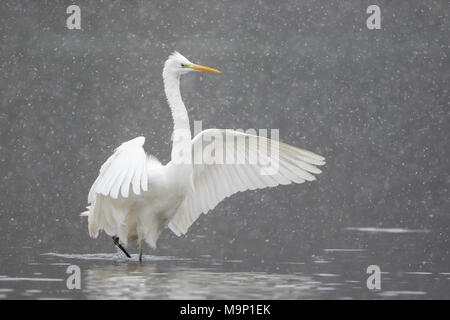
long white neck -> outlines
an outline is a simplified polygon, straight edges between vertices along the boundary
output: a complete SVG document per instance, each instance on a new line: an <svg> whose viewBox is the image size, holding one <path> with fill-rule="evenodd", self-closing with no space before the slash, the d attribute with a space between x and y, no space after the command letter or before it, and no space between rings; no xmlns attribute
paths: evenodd
<svg viewBox="0 0 450 320"><path fill-rule="evenodd" d="M176 157L180 157L180 150L190 155L191 145L191 133L188 114L185 106L182 100L180 90L180 75L170 72L169 68L165 67L163 71L163 79L165 92L172 115L174 124L174 131L172 136L173 142L171 155L172 161Z"/></svg>

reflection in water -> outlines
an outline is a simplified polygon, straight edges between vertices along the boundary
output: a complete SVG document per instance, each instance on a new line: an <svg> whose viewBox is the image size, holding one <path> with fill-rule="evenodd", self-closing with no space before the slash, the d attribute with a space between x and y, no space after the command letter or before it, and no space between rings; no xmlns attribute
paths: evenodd
<svg viewBox="0 0 450 320"><path fill-rule="evenodd" d="M111 266L91 268L87 271L86 282L86 289L89 298L102 299L206 299L256 299L266 297L274 299L297 299L314 298L313 290L318 284L310 278L294 274L271 274L260 272L219 272L198 268L176 267L170 268L153 265L128 264L128 265Z"/></svg>
<svg viewBox="0 0 450 320"><path fill-rule="evenodd" d="M144 264L139 264L135 254L130 260L119 254L110 253L80 254L37 253L33 249L20 247L4 250L0 264L0 299L208 299L401 299L448 298L450 291L450 271L446 262L434 259L432 255L425 255L429 243L434 243L431 233L397 228L380 231L368 230L348 230L349 234L356 237L354 247L327 246L315 251L313 255L297 255L295 261L273 261L262 263L252 260L222 260L207 256L192 258L144 255ZM381 269L381 290L369 290L366 285L367 265L378 264ZM67 267L72 264L81 267L81 290L69 290L66 285ZM421 251L416 244L422 244ZM395 239L396 246L391 245Z"/></svg>

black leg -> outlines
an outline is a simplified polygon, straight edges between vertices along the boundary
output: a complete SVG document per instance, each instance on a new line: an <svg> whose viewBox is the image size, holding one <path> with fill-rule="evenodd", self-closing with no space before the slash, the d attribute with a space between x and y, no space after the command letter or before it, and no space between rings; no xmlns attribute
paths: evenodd
<svg viewBox="0 0 450 320"><path fill-rule="evenodd" d="M115 245L118 246L118 247L128 258L132 258L131 257L122 245L120 244L119 239L118 237L113 236L112 238Z"/></svg>
<svg viewBox="0 0 450 320"><path fill-rule="evenodd" d="M139 243L139 262L142 263L142 259L143 247L143 240L140 240Z"/></svg>

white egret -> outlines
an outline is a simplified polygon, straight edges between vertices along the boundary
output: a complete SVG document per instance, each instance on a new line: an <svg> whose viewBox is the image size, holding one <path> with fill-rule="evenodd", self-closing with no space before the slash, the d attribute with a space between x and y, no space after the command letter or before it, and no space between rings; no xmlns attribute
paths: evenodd
<svg viewBox="0 0 450 320"><path fill-rule="evenodd" d="M193 161L174 161L179 155L180 150L187 150L190 159L194 159L208 147L209 151L218 152L224 148L225 152L235 152L248 160L262 156L260 150L251 147L248 141L254 139L271 144L273 140L232 130L214 129L204 130L192 139L187 111L180 94L180 76L191 71L202 71L220 73L220 71L192 63L178 52L173 52L165 63L163 71L164 87L174 124L174 132L183 133L184 139L173 139L171 159L166 165L162 165L155 157L147 156L143 148L145 137L138 137L122 144L102 166L99 175L91 187L88 197L88 211L81 214L88 217L88 227L90 236L96 239L101 229L114 238L114 242L129 256L121 245L127 246L128 242L137 240L139 247L139 260L142 261L142 249L144 242L156 249L156 243L163 229L167 226L177 235L185 234L189 228L200 215L212 209L221 201L232 194L242 191L315 180L313 173L318 174L322 172L314 165L324 165L324 158L311 152L278 142L278 171L273 174L264 174L262 165L258 162L247 161L243 163L197 163ZM226 136L226 143L220 144L210 137ZM272 154L265 156L267 160L274 160ZM229 141L237 141L237 144L230 145ZM210 142L203 146L203 141Z"/></svg>

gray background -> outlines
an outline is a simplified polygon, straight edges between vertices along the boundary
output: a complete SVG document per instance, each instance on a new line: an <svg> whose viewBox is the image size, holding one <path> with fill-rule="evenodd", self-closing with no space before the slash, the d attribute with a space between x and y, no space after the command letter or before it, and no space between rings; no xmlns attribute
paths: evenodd
<svg viewBox="0 0 450 320"><path fill-rule="evenodd" d="M182 79L182 94L192 120L203 120L204 128L279 128L282 141L317 152L327 158L327 164L316 182L237 194L218 205L215 210L200 218L183 239L164 231L156 254L192 257L207 255L222 259L244 259L256 268L262 264L281 259L296 260L309 256L318 248L334 247L371 248L384 258L408 265L425 261L448 267L449 249L450 116L449 107L449 1L375 1L382 9L382 30L371 31L366 28L366 9L373 1L204 1L75 1L81 8L83 30L68 30L65 25L67 1L1 1L0 6L0 173L0 251L13 246L30 246L41 252L89 253L113 251L111 240L103 234L96 240L89 239L86 220L77 215L85 208L88 191L102 163L120 143L139 135L146 136L145 150L165 163L169 160L172 123L164 95L161 75L163 63L172 50L178 50L192 61L220 69L222 75L190 74ZM374 240L370 235L343 232L348 227L408 228L430 231L425 239L396 235Z"/></svg>

